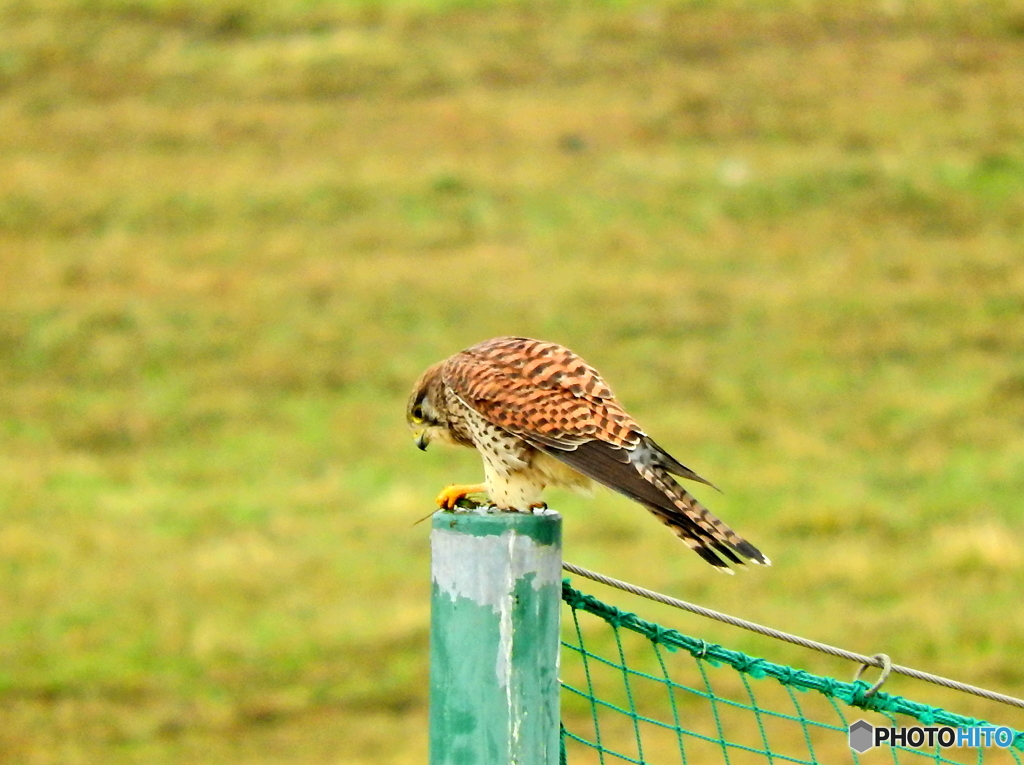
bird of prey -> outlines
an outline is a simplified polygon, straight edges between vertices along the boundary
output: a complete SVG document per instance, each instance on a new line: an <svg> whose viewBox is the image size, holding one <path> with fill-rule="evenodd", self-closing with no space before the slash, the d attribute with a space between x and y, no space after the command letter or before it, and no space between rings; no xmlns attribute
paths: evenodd
<svg viewBox="0 0 1024 765"><path fill-rule="evenodd" d="M758 549L731 530L675 481L673 475L711 485L658 446L623 409L597 371L568 349L558 344L520 337L499 337L474 345L427 369L416 383L408 403L407 417L420 450L433 440L477 448L484 462L484 483L447 486L436 499L441 508L450 509L468 494L485 492L499 509L527 512L543 506L542 491L549 486L586 489L594 480L642 504L708 563L729 572L728 563L771 563Z"/></svg>

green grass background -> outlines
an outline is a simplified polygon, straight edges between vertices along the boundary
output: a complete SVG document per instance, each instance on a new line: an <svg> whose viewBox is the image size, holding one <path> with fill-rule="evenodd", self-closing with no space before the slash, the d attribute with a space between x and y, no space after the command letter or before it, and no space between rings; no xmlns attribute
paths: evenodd
<svg viewBox="0 0 1024 765"><path fill-rule="evenodd" d="M471 451L415 450L404 424L405 395L424 366L490 335L525 334L566 343L596 365L647 431L725 492L697 494L774 560L772 569L719 577L640 509L612 493L549 498L564 515L568 560L779 628L1020 695L1024 682L1024 9L1015 2L491 1L0 0L0 761L23 763L411 763L425 761L429 525L415 525L442 484L478 478L481 466ZM776 660L847 678L853 667L599 591L651 619ZM896 679L887 688L1024 727L1022 715Z"/></svg>

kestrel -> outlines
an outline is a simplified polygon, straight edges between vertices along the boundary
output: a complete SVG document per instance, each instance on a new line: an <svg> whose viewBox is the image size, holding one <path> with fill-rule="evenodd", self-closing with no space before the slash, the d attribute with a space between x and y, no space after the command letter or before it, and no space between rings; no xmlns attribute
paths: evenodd
<svg viewBox="0 0 1024 765"><path fill-rule="evenodd" d="M433 440L477 448L484 462L485 482L480 484L448 486L437 498L438 505L449 510L467 494L485 492L498 508L526 512L543 506L542 491L549 486L586 489L594 480L645 506L708 563L728 571L728 562L739 564L745 559L768 566L771 562L754 546L736 534L678 484L673 475L711 485L656 444L623 409L597 371L570 350L554 343L519 337L500 337L477 344L427 369L416 383L406 413L418 447L423 450Z"/></svg>

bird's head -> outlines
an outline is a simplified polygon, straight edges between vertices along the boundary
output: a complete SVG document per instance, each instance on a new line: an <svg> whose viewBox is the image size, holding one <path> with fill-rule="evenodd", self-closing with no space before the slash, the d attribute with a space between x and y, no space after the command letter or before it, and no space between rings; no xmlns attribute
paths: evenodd
<svg viewBox="0 0 1024 765"><path fill-rule="evenodd" d="M408 401L406 416L417 446L420 450L425 450L430 441L437 437L445 440L448 433L446 409L444 402L443 387L439 363L426 370L421 376L415 385Z"/></svg>

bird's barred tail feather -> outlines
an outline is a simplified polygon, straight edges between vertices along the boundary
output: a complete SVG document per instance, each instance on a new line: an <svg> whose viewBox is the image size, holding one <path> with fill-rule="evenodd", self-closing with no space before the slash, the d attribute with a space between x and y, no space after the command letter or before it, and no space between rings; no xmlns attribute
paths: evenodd
<svg viewBox="0 0 1024 765"><path fill-rule="evenodd" d="M687 545L710 564L728 571L728 562L739 564L743 562L738 554L760 565L770 565L770 560L754 546L742 538L714 515L674 480L665 468L660 466L638 465L637 469L644 479L659 489L670 502L671 506L647 502L643 503Z"/></svg>
<svg viewBox="0 0 1024 765"><path fill-rule="evenodd" d="M632 450L593 440L568 449L557 448L535 441L534 447L568 465L577 471L642 504L679 536L683 542L710 564L727 571L729 563L742 564L745 558L762 565L770 565L770 561L754 546L740 537L683 489L671 475L681 467L675 460L665 461L658 447Z"/></svg>

